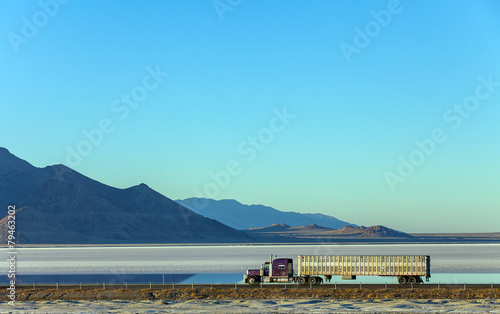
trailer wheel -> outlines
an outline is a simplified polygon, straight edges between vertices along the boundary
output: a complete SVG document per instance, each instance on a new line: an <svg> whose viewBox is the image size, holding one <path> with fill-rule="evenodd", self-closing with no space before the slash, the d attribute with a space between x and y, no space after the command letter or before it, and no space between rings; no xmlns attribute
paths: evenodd
<svg viewBox="0 0 500 314"><path fill-rule="evenodd" d="M409 283L412 284L416 284L420 283L420 282L419 278L415 276L411 276L409 279Z"/></svg>
<svg viewBox="0 0 500 314"><path fill-rule="evenodd" d="M297 281L300 285L304 285L306 283L306 279L303 277L299 277L297 280Z"/></svg>
<svg viewBox="0 0 500 314"><path fill-rule="evenodd" d="M247 280L248 284L252 285L256 285L257 283L257 282L256 278L252 276L253 277L249 277Z"/></svg>
<svg viewBox="0 0 500 314"><path fill-rule="evenodd" d="M402 285L407 283L407 278L403 276L399 276L398 279L398 283Z"/></svg>
<svg viewBox="0 0 500 314"><path fill-rule="evenodd" d="M313 284L317 284L317 278L315 277L310 277L309 280L310 284L315 285Z"/></svg>

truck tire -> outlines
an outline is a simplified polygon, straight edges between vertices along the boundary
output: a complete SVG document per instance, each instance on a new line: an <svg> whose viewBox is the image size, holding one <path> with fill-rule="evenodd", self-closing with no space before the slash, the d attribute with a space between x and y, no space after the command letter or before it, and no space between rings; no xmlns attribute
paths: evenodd
<svg viewBox="0 0 500 314"><path fill-rule="evenodd" d="M419 278L415 276L411 276L409 279L409 283L414 285L420 283L420 282Z"/></svg>
<svg viewBox="0 0 500 314"><path fill-rule="evenodd" d="M256 278L252 276L253 277L249 277L247 280L247 283L251 285L256 285L258 283Z"/></svg>
<svg viewBox="0 0 500 314"><path fill-rule="evenodd" d="M407 278L403 276L399 276L398 279L398 283L402 285L407 283Z"/></svg>
<svg viewBox="0 0 500 314"><path fill-rule="evenodd" d="M310 284L314 285L317 284L318 281L316 277L310 277L309 280Z"/></svg>
<svg viewBox="0 0 500 314"><path fill-rule="evenodd" d="M300 285L304 285L306 283L306 279L303 277L299 277L297 280L297 281Z"/></svg>

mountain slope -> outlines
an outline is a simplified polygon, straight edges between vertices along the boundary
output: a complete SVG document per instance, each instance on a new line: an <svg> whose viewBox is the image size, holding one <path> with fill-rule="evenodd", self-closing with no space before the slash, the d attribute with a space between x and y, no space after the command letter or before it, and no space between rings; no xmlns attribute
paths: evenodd
<svg viewBox="0 0 500 314"><path fill-rule="evenodd" d="M11 154L4 148L0 148L0 208L4 208L6 215L8 205L15 205L17 209L16 216L16 230L17 240L22 244L71 244L156 243L246 242L252 240L249 236L212 219L197 214L142 184L125 189L114 188L91 179L63 165L59 165L37 168ZM6 243L7 229L7 216L0 220L0 240Z"/></svg>
<svg viewBox="0 0 500 314"><path fill-rule="evenodd" d="M305 214L294 212L286 212L277 210L271 207L260 205L245 205L240 203L235 200L216 200L201 198L189 198L182 200L175 200L180 204L202 215L219 221L235 229L244 230L252 228L265 227L274 224L286 224L292 226L300 226L312 224L335 229L339 229L345 226L357 226L352 224L339 220L331 216L320 214Z"/></svg>

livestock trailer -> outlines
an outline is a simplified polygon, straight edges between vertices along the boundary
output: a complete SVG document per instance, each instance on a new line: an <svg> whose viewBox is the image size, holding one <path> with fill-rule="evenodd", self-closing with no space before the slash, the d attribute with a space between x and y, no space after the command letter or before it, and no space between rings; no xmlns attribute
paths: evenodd
<svg viewBox="0 0 500 314"><path fill-rule="evenodd" d="M417 256L395 255L331 255L325 256L321 255L298 255L298 266L297 273L294 273L293 266L293 259L285 258L274 258L271 254L271 261L263 264L260 269L249 269L244 276L245 283L256 284L262 282L292 282L302 284L308 283L315 284L323 283L323 280L330 281L333 276L340 276L344 280L354 279L358 276L394 276L398 278L398 283L403 284L409 283L416 284L422 282L421 277L425 277L427 282L431 276L430 273L430 256L421 255Z"/></svg>

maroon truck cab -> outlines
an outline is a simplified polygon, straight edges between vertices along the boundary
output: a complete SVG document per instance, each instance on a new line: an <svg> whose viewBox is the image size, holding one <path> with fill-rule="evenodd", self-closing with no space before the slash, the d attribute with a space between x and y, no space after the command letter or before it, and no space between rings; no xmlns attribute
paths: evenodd
<svg viewBox="0 0 500 314"><path fill-rule="evenodd" d="M283 258L278 258L274 259L271 255L271 262L267 262L262 265L260 269L253 269L247 270L247 273L244 278L245 283L253 284L257 284L261 282L290 282L294 279L293 266L293 259Z"/></svg>

